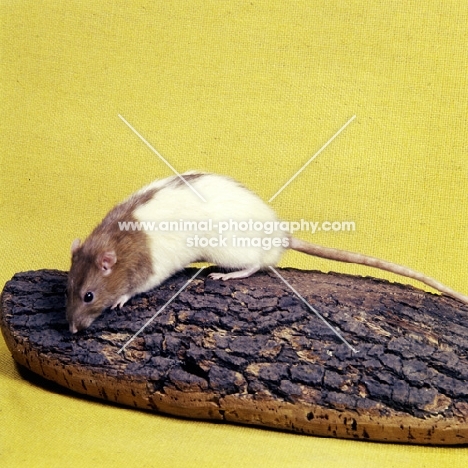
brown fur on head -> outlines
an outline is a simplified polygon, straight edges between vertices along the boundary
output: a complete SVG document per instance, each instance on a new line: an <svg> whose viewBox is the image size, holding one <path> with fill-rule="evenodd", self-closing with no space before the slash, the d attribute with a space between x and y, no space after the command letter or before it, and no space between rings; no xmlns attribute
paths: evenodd
<svg viewBox="0 0 468 468"><path fill-rule="evenodd" d="M119 268L116 251L103 249L99 253L90 251L86 245L81 245L78 239L72 243L72 263L69 275L67 289L67 308L66 313L72 334L86 328L101 314L104 309L112 306L121 295L120 292L124 287L122 275L118 273Z"/></svg>
<svg viewBox="0 0 468 468"><path fill-rule="evenodd" d="M134 221L133 212L137 207L147 203L157 190L150 190L139 194L133 195L126 201L113 208L82 244L78 238L71 245L72 263L68 277L67 294L67 308L66 313L71 333L75 333L88 327L106 308L116 305L125 294L129 297L135 294L143 284L147 281L153 270L148 237L143 231L125 231L119 229L119 221Z"/></svg>
<svg viewBox="0 0 468 468"><path fill-rule="evenodd" d="M106 308L117 305L124 295L127 299L136 293L152 273L152 268L149 253L149 249L143 233L128 234L105 242L106 236L96 236L94 232L81 246L79 240L75 240L72 245L72 263L68 277L66 314L71 333L75 333L80 330L86 329Z"/></svg>

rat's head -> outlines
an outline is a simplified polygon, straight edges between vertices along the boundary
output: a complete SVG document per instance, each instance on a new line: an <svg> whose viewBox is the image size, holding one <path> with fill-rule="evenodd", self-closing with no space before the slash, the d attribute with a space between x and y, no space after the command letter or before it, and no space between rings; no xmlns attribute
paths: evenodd
<svg viewBox="0 0 468 468"><path fill-rule="evenodd" d="M80 244L80 240L76 239L71 246L72 262L68 277L66 314L71 333L88 328L91 324L102 312L106 308L112 305L118 296L117 288L114 271L117 260L115 250L103 248L91 248L84 244Z"/></svg>

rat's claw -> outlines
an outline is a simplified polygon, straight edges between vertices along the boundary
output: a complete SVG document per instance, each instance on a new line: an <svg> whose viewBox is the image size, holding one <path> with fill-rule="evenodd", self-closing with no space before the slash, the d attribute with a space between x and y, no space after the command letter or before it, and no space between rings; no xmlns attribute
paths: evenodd
<svg viewBox="0 0 468 468"><path fill-rule="evenodd" d="M247 278L259 270L260 266L255 265L251 267L241 270L228 273L211 273L207 276L212 279L225 281L227 280L234 279Z"/></svg>
<svg viewBox="0 0 468 468"><path fill-rule="evenodd" d="M126 302L130 299L130 295L126 294L122 296L112 305L111 309L119 308L124 306Z"/></svg>
<svg viewBox="0 0 468 468"><path fill-rule="evenodd" d="M211 273L207 276L210 278L216 280L225 280L229 278L225 278L226 274L220 273Z"/></svg>

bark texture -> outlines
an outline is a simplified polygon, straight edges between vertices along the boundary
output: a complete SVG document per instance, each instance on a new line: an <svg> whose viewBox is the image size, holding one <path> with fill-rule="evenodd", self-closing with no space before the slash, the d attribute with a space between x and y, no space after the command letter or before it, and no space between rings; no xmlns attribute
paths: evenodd
<svg viewBox="0 0 468 468"><path fill-rule="evenodd" d="M198 277L119 354L120 350L197 270L187 269L150 292L134 297L122 310L106 311L85 331L71 336L65 317L66 272L47 270L18 273L5 285L0 306L0 322L3 335L14 359L21 365L42 376L74 391L130 406L181 416L264 426L320 436L425 444L468 444L468 307L450 298L427 293L415 288L372 278L289 269L278 269L281 275L350 342L359 353L354 353L272 272L259 273L250 278L223 282L207 279L208 270Z"/></svg>

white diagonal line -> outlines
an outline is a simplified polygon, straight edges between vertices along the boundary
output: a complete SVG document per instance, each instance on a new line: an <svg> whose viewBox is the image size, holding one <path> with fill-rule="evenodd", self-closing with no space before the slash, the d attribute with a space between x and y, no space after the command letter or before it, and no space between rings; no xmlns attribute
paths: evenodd
<svg viewBox="0 0 468 468"><path fill-rule="evenodd" d="M278 276L283 283L287 285L304 304L319 318L326 324L326 326L332 330L334 334L338 336L354 353L360 352L354 348L333 326L329 324L321 314L305 300L291 284L281 275L278 272L273 266L268 267Z"/></svg>
<svg viewBox="0 0 468 468"><path fill-rule="evenodd" d="M187 180L167 161L148 141L128 122L122 115L118 114L118 116L137 136L157 155L176 175L196 194L202 201L206 202L206 200Z"/></svg>
<svg viewBox="0 0 468 468"><path fill-rule="evenodd" d="M294 174L268 201L271 202L292 182L311 162L331 143L356 117L355 115L349 119L347 123L342 126L327 142L303 165L301 169Z"/></svg>
<svg viewBox="0 0 468 468"><path fill-rule="evenodd" d="M149 324L169 305L188 285L198 276L205 267L202 267L178 290L176 294L172 296L170 300L169 300L141 327L122 347L118 352L119 355Z"/></svg>

